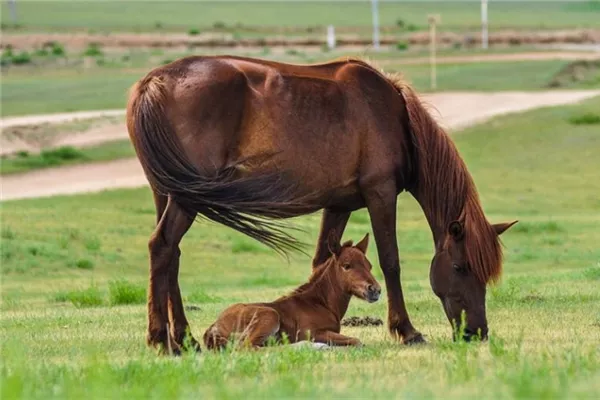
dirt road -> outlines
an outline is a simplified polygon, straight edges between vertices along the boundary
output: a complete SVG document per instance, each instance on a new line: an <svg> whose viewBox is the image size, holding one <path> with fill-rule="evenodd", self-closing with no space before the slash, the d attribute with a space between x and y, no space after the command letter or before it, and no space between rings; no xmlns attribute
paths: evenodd
<svg viewBox="0 0 600 400"><path fill-rule="evenodd" d="M42 170L29 173L2 177L2 200L8 200L101 191L106 189L139 187L148 184L136 158L102 163L81 165ZM423 95L424 99L433 106L432 113L441 124L450 130L454 130L483 121L497 115L540 107L572 103L600 95L600 90L576 91L559 90L561 91L529 92L469 93L454 92ZM83 118L81 113L59 115L20 117L19 121L26 124L47 121L67 121L71 118ZM121 129L110 138L127 137L125 129ZM86 113L88 118L104 115L104 111ZM14 122L3 120L2 127ZM124 111L114 110L112 116Z"/></svg>

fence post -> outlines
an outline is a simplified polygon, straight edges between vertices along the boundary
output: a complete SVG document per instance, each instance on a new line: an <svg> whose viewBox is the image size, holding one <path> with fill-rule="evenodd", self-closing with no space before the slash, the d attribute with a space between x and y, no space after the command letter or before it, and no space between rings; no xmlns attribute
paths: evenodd
<svg viewBox="0 0 600 400"><path fill-rule="evenodd" d="M482 45L483 50L488 48L488 0L482 0L481 5L481 15L482 31L481 35Z"/></svg>
<svg viewBox="0 0 600 400"><path fill-rule="evenodd" d="M327 29L327 45L330 50L334 49L336 45L335 30L335 29L333 25L329 25Z"/></svg>
<svg viewBox="0 0 600 400"><path fill-rule="evenodd" d="M430 28L430 68L431 76L430 74L431 82L431 89L434 90L437 88L436 63L436 24L440 22L441 19L439 14L429 14L428 17L428 21Z"/></svg>
<svg viewBox="0 0 600 400"><path fill-rule="evenodd" d="M378 5L377 0L372 0L372 10L373 32L373 45L375 50L379 50L380 46L379 31L379 24Z"/></svg>

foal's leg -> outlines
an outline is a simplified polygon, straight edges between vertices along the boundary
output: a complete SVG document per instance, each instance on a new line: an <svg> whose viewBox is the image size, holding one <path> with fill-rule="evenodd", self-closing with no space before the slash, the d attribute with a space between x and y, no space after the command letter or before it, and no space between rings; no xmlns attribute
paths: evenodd
<svg viewBox="0 0 600 400"><path fill-rule="evenodd" d="M328 209L324 209L321 224L321 229L320 231L315 254L312 264L313 268L325 262L330 256L328 244L329 235L332 229L335 229L336 241L340 241L351 213L349 212L335 212Z"/></svg>
<svg viewBox="0 0 600 400"><path fill-rule="evenodd" d="M169 277L176 257L178 266L179 251L178 246L180 241L191 225L194 218L182 210L172 199L168 198L166 206L163 199L155 194L155 200L158 214L163 206L164 210L155 230L152 235L149 242L150 262L150 278L148 294L148 327L147 344L155 346L163 345L163 352L169 347L177 354L180 350L180 346L169 335L167 328L169 320L169 311L168 307L170 287ZM181 316L174 312L173 319ZM181 296L178 290L177 295Z"/></svg>
<svg viewBox="0 0 600 400"><path fill-rule="evenodd" d="M381 267L384 274L388 299L388 323L391 334L395 337L400 337L405 344L419 343L424 342L422 335L413 326L409 318L404 301L400 277L400 267L396 234L396 215L397 193L395 183L388 183L372 189L365 194L367 206L371 219Z"/></svg>
<svg viewBox="0 0 600 400"><path fill-rule="evenodd" d="M244 310L244 318L242 318L248 322L243 331L242 345L250 345L254 347L261 347L265 345L269 337L274 335L280 330L280 317L277 311L269 307L259 306L247 306Z"/></svg>
<svg viewBox="0 0 600 400"><path fill-rule="evenodd" d="M316 332L314 336L314 341L317 342L335 346L361 346L362 344L359 339L351 337L346 336L335 332L329 331L322 331L320 332Z"/></svg>

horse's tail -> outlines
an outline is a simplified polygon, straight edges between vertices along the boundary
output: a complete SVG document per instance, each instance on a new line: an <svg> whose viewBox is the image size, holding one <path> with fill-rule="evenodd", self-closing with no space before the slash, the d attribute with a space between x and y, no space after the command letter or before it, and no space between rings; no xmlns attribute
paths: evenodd
<svg viewBox="0 0 600 400"><path fill-rule="evenodd" d="M193 165L185 155L165 111L165 105L170 99L169 89L163 77L150 74L132 87L127 109L127 124L130 137L146 176L153 190L158 193L170 196L188 212L198 214L218 223L225 225L249 236L284 254L291 250L298 250L302 247L299 242L283 230L282 224L271 220L297 215L302 207L294 195L292 184L287 184L281 173L263 174L240 178L235 177L235 166L221 169L210 176L200 173L197 167Z"/></svg>

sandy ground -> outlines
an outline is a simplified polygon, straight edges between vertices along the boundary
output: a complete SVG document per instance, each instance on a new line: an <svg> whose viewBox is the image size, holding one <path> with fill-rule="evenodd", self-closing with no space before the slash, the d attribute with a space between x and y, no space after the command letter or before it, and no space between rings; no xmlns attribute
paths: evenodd
<svg viewBox="0 0 600 400"><path fill-rule="evenodd" d="M35 171L28 173L1 177L2 187L1 200L8 200L102 191L107 189L140 187L148 184L137 159L126 159L103 163L79 165ZM600 90L573 91L568 89L540 92L511 92L483 93L451 92L423 95L423 99L432 106L431 110L436 119L450 131L478 123L497 115L540 107L572 103L600 95ZM62 122L84 117L83 113L21 117L3 120L0 127L38 123L47 121ZM114 125L111 133L97 133L85 139L76 135L72 138L66 137L61 138L63 144L71 144L82 145L99 143L102 138L111 140L128 137L124 126ZM121 115L125 112L119 109L109 111L86 112L85 117L90 118L105 115Z"/></svg>

